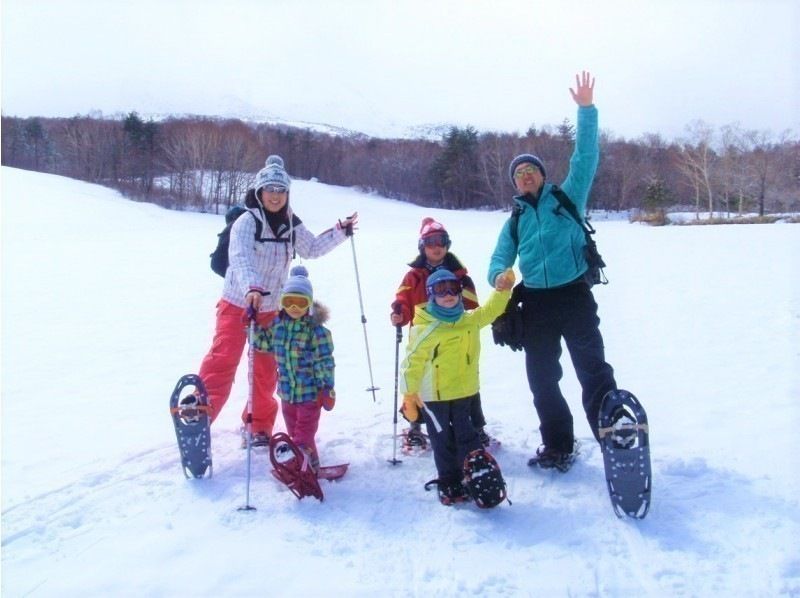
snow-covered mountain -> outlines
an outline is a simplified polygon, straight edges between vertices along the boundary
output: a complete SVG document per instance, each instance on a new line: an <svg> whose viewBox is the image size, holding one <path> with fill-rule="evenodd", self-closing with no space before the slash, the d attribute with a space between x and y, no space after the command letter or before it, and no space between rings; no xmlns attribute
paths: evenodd
<svg viewBox="0 0 800 598"><path fill-rule="evenodd" d="M800 477L797 469L800 373L800 227L785 225L647 228L622 222L596 222L598 242L612 283L596 290L608 356L621 386L636 392L649 411L654 473L652 510L643 522L616 519L605 491L601 455L581 414L579 388L566 355L564 385L584 447L577 463L568 474L532 472L525 463L540 442L522 355L492 344L489 330L483 334L482 393L489 431L504 443L496 456L508 481L511 504L484 513L471 505L446 509L422 485L436 475L431 458L409 458L391 467L395 335L387 317L393 293L414 253L421 219L429 214L444 223L453 238L453 251L468 265L483 299L489 294L485 269L505 213L435 211L311 182L295 181L290 201L311 230L318 232L357 209L362 225L354 239L321 259L306 262L317 298L330 307L337 368L337 406L322 418L318 439L323 462L352 462L345 480L324 485L326 501L298 500L269 476L267 454L255 453L251 500L257 512L237 512L245 498L245 455L239 448L239 414L247 395L244 359L229 404L213 428L214 478L188 481L182 476L167 402L177 377L196 370L210 342L221 281L207 266L223 217L171 211L126 200L111 190L60 177L2 168L2 592L4 596L366 596L370 595L593 596L767 596L800 594ZM353 257L358 260L378 401L371 399Z"/></svg>

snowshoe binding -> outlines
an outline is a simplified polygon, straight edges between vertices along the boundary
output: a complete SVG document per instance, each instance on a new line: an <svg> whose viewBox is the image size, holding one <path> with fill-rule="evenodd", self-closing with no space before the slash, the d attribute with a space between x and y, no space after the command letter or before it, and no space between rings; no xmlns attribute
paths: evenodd
<svg viewBox="0 0 800 598"><path fill-rule="evenodd" d="M273 466L272 475L279 481L288 487L299 500L310 495L321 501L325 499L319 485L315 468L309 455L295 444L287 434L281 432L273 435L269 440L270 454L270 460Z"/></svg>
<svg viewBox="0 0 800 598"><path fill-rule="evenodd" d="M543 469L555 469L562 473L566 473L571 468L579 454L579 445L575 440L572 452L564 452L549 448L544 445L540 446L536 451L536 455L528 460L528 466Z"/></svg>
<svg viewBox="0 0 800 598"><path fill-rule="evenodd" d="M477 449L468 454L464 461L463 470L464 475L463 486L479 508L485 509L492 508L507 500L506 485L498 464L491 454L483 449Z"/></svg>
<svg viewBox="0 0 800 598"><path fill-rule="evenodd" d="M178 381L170 398L170 411L173 421L180 453L182 469L186 478L196 478L211 477L213 473L212 459L211 455L210 420L207 392L203 383L199 376L193 374L181 377ZM194 391L186 394L181 399L181 395L187 387L194 387Z"/></svg>
<svg viewBox="0 0 800 598"><path fill-rule="evenodd" d="M598 418L598 435L603 455L607 485L612 505L618 517L628 516L634 518L641 519L645 517L649 509L651 492L651 471L649 441L649 428L646 412L636 397L628 391L619 389L608 392L603 399Z"/></svg>
<svg viewBox="0 0 800 598"><path fill-rule="evenodd" d="M447 506L452 506L456 504L467 502L471 499L466 488L458 481L447 482L439 479L433 479L426 483L424 487L426 491L430 491L432 487L436 486L440 504Z"/></svg>

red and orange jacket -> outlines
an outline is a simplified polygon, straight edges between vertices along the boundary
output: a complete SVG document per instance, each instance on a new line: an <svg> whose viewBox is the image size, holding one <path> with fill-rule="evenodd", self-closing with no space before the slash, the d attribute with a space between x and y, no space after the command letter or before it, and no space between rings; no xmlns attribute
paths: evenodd
<svg viewBox="0 0 800 598"><path fill-rule="evenodd" d="M392 304L393 313L399 312L402 317L401 327L407 325L412 319L416 306L427 303L426 282L430 274L439 269L447 269L457 276L463 287L462 295L465 309L469 310L476 309L479 305L474 283L468 275L467 270L455 255L448 251L441 265L433 267L427 264L425 257L420 255L408 265L412 268L406 274L396 292L395 300Z"/></svg>

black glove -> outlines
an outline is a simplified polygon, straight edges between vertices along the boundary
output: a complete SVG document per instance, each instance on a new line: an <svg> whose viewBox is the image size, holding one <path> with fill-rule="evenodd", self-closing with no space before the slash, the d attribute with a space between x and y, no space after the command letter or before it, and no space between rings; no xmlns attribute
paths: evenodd
<svg viewBox="0 0 800 598"><path fill-rule="evenodd" d="M492 324L492 333L495 344L502 346L507 346L514 351L523 349L524 332L522 314L521 309L516 305L510 303L505 312L498 317Z"/></svg>

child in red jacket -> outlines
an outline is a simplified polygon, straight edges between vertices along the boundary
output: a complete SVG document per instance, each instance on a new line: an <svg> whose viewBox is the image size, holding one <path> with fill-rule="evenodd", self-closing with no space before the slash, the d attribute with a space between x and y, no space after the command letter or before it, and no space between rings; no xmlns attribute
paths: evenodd
<svg viewBox="0 0 800 598"><path fill-rule="evenodd" d="M405 275L396 293L395 300L392 304L391 323L395 326L403 326L412 324L416 306L427 304L426 282L431 273L441 269L449 270L457 277L462 286L463 303L466 310L472 310L479 306L475 286L466 269L455 255L450 252L451 241L449 235L443 225L432 218L427 217L422 220L418 245L419 254L409 265L411 269ZM418 417L404 434L404 450L408 452L426 448L427 444L421 429L422 418ZM494 441L484 430L486 423L478 393L472 413L473 423L484 446L488 446Z"/></svg>

